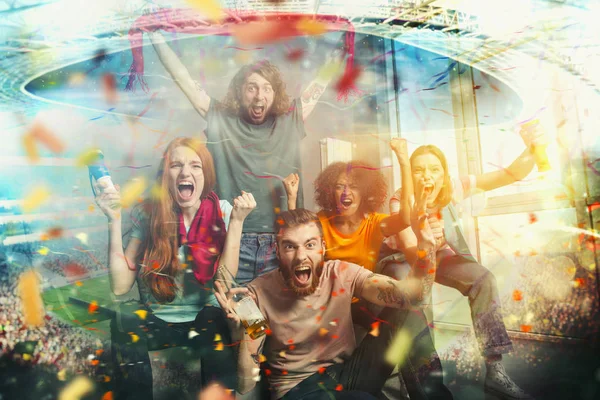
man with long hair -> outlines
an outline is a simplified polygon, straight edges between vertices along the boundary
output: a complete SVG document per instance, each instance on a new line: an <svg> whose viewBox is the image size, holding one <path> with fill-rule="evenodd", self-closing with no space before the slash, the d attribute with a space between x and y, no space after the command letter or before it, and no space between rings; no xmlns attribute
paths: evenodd
<svg viewBox="0 0 600 400"><path fill-rule="evenodd" d="M247 283L259 275L277 267L274 249L275 241L272 225L279 210L285 207L281 199L286 197L281 177L301 172L300 142L305 136L304 121L313 110L329 82L318 78L310 84L299 99L290 100L278 68L267 60L258 61L241 68L230 82L226 96L222 102L210 97L206 92L191 76L188 70L158 32L150 32L149 36L161 62L187 97L195 109L207 122L206 134L208 147L214 158L217 171L217 194L224 199L230 199L242 190L253 192L259 207L245 221L240 256L240 268L236 279L241 283ZM303 204L303 194L301 189L296 200L301 208Z"/></svg>
<svg viewBox="0 0 600 400"><path fill-rule="evenodd" d="M384 383L394 368L394 361L386 362L383 358L399 327L400 310L409 308L412 300L419 300L427 296L434 273L435 259L432 250L434 243L421 196L411 215L411 225L418 238L421 258L414 264L417 271L427 271L418 278L400 282L372 272L358 265L338 260L324 261L326 248L321 224L316 214L303 208L281 213L276 224L278 269L261 276L249 284L248 288L232 289L227 295L219 282L215 283L218 301L227 314L234 337L240 340L238 364L238 391L244 393L254 388L261 351L265 355L273 399L373 399L378 398ZM247 334L233 311L233 296L238 290L251 293L261 311L269 322L271 333L253 341ZM380 325L378 335L368 335L357 347L351 311L352 297L360 297L371 303L386 307L380 318L385 322ZM392 354L392 361L400 355Z"/></svg>

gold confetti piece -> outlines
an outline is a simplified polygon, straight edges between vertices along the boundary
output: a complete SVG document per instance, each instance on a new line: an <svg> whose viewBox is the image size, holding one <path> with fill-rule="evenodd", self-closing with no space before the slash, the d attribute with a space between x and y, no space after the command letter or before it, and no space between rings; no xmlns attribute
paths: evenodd
<svg viewBox="0 0 600 400"><path fill-rule="evenodd" d="M267 359L263 354L259 354L259 362L262 363L266 362L267 360Z"/></svg>
<svg viewBox="0 0 600 400"><path fill-rule="evenodd" d="M59 394L58 400L79 400L87 395L93 391L94 385L92 381L88 378L83 376L78 376L68 384Z"/></svg>
<svg viewBox="0 0 600 400"><path fill-rule="evenodd" d="M401 329L396 335L393 340L391 344L386 351L385 355L385 359L388 364L393 365L402 365L411 347L412 339L409 333L405 329Z"/></svg>
<svg viewBox="0 0 600 400"><path fill-rule="evenodd" d="M326 25L323 23L309 18L305 18L300 20L296 25L297 30L301 32L306 35L320 35L326 33L327 31Z"/></svg>
<svg viewBox="0 0 600 400"><path fill-rule="evenodd" d="M42 247L37 251L39 254L44 256L48 254L49 250L47 247L42 246Z"/></svg>
<svg viewBox="0 0 600 400"><path fill-rule="evenodd" d="M77 234L76 233L75 238L77 238L82 244L87 245L88 243L88 236L86 233L82 232Z"/></svg>
<svg viewBox="0 0 600 400"><path fill-rule="evenodd" d="M22 304L23 313L25 322L28 326L39 326L43 325L44 319L44 306L41 296L39 279L37 275L32 269L20 275L18 285L18 289Z"/></svg>
<svg viewBox="0 0 600 400"><path fill-rule="evenodd" d="M282 358L286 358L286 354L285 351L281 350L283 351L280 351L279 356Z"/></svg>
<svg viewBox="0 0 600 400"><path fill-rule="evenodd" d="M342 63L337 61L326 64L320 68L317 75L318 79L324 81L329 81L335 76L339 75L342 70Z"/></svg>
<svg viewBox="0 0 600 400"><path fill-rule="evenodd" d="M84 83L85 81L85 74L81 73L74 73L69 76L68 83L69 86L78 86Z"/></svg>
<svg viewBox="0 0 600 400"><path fill-rule="evenodd" d="M66 381L67 375L66 377L67 370L65 369L61 369L57 374L57 379L61 381Z"/></svg>
<svg viewBox="0 0 600 400"><path fill-rule="evenodd" d="M205 15L211 19L216 20L220 19L223 14L222 10L219 3L215 0L186 0L188 4L202 12Z"/></svg>
<svg viewBox="0 0 600 400"><path fill-rule="evenodd" d="M32 359L30 358L32 358L30 354L24 353L22 355L23 360L28 361Z"/></svg>
<svg viewBox="0 0 600 400"><path fill-rule="evenodd" d="M222 342L218 342L215 346L215 351L223 351L224 347L224 344Z"/></svg>
<svg viewBox="0 0 600 400"><path fill-rule="evenodd" d="M36 146L35 142L35 138L31 135L27 134L23 136L23 145L25 149L25 151L29 159L32 163L38 162L40 158Z"/></svg>
<svg viewBox="0 0 600 400"><path fill-rule="evenodd" d="M130 181L122 188L121 193L121 203L123 208L127 208L131 206L136 203L146 188L146 184L145 180L142 176L141 178L137 178Z"/></svg>
<svg viewBox="0 0 600 400"><path fill-rule="evenodd" d="M154 184L151 189L150 194L153 199L156 200L160 201L164 199L167 192L159 185L158 184Z"/></svg>
<svg viewBox="0 0 600 400"><path fill-rule="evenodd" d="M135 334L131 333L130 335L133 343L137 343L135 342L139 341L139 336Z"/></svg>
<svg viewBox="0 0 600 400"><path fill-rule="evenodd" d="M75 165L80 167L87 166L87 165L95 163L98 159L99 155L98 149L94 148L91 148L86 150L77 156L75 163Z"/></svg>
<svg viewBox="0 0 600 400"><path fill-rule="evenodd" d="M23 204L22 206L23 212L28 213L32 211L37 208L49 199L51 193L47 188L43 187L37 187L36 189L30 190L23 200Z"/></svg>
<svg viewBox="0 0 600 400"><path fill-rule="evenodd" d="M215 334L215 337L213 341L218 342L222 340L220 334L216 333L218 334Z"/></svg>
<svg viewBox="0 0 600 400"><path fill-rule="evenodd" d="M138 310L134 311L134 315L135 313L140 319L145 320L147 316L147 310L139 309L141 310Z"/></svg>
<svg viewBox="0 0 600 400"><path fill-rule="evenodd" d="M324 328L320 328L319 333L320 336L322 337L327 335L329 331L328 330Z"/></svg>
<svg viewBox="0 0 600 400"><path fill-rule="evenodd" d="M371 326L372 330L368 333L371 335L375 337L378 337L379 335L379 327L380 323L381 322L377 321L371 324Z"/></svg>

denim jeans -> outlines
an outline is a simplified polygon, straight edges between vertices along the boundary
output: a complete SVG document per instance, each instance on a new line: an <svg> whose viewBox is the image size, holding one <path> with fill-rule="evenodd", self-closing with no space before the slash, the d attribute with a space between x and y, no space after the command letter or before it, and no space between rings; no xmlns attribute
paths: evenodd
<svg viewBox="0 0 600 400"><path fill-rule="evenodd" d="M191 350L191 357L199 357L201 361L201 382L197 382L197 389L213 381L219 381L229 388L235 388L237 383L237 362L231 342L229 330L224 313L220 308L207 306L198 313L195 321L183 323L170 323L158 318L148 309L138 302L120 303L111 321L111 356L113 367L114 399L153 399L153 376L148 351L177 346L188 346ZM224 345L222 350L216 351L214 339L218 333ZM133 312L141 309L148 313L143 320ZM190 337L189 333L193 329L198 335Z"/></svg>
<svg viewBox="0 0 600 400"><path fill-rule="evenodd" d="M335 364L327 368L324 374L316 373L303 381L287 393L281 400L328 400L333 398L338 399L375 399L380 398L380 393L386 381L394 369L393 365L388 364L384 359L385 353L399 329L403 329L407 314L402 310L390 308L385 308L378 318L388 323L382 323L379 327L379 333L377 337L368 335L364 338L348 360L341 364ZM451 393L444 388L446 393L437 393L437 396L424 394L415 398L443 399L452 399ZM407 361L402 366L407 366L411 363Z"/></svg>
<svg viewBox="0 0 600 400"><path fill-rule="evenodd" d="M438 265L436 275L435 282L444 286L455 288L468 298L473 324L474 332L483 356L502 354L512 351L512 344L505 327L501 312L501 305L496 280L494 276L489 270L478 263L456 254L451 249L445 249L437 252L436 256ZM382 273L393 276L397 279L403 279L410 269L402 253L398 253L387 257L380 262Z"/></svg>
<svg viewBox="0 0 600 400"><path fill-rule="evenodd" d="M243 233L241 240L239 264L238 271L236 277L237 283L244 285L248 283L257 277L279 267L276 255L276 239L274 233Z"/></svg>

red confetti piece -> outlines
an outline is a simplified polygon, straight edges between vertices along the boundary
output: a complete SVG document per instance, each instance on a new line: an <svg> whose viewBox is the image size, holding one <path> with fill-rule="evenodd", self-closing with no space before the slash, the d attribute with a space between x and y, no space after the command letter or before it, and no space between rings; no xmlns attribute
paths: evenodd
<svg viewBox="0 0 600 400"><path fill-rule="evenodd" d="M114 75L110 73L105 73L102 77L102 89L107 103L111 104L115 104L118 100L117 85L116 80Z"/></svg>
<svg viewBox="0 0 600 400"><path fill-rule="evenodd" d="M321 374L325 373L326 368L325 367L321 367L320 369L319 367L318 373Z"/></svg>
<svg viewBox="0 0 600 400"><path fill-rule="evenodd" d="M286 58L290 61L294 62L298 61L303 57L305 53L304 49L299 48L297 49L293 49L286 54Z"/></svg>
<svg viewBox="0 0 600 400"><path fill-rule="evenodd" d="M513 300L517 301L521 301L523 298L522 292L518 290L514 290L512 295L513 299Z"/></svg>
<svg viewBox="0 0 600 400"><path fill-rule="evenodd" d="M269 369L265 369L264 372L267 377L271 375L272 371Z"/></svg>
<svg viewBox="0 0 600 400"><path fill-rule="evenodd" d="M533 213L530 213L529 216L529 223L532 224L538 221L538 220L537 216Z"/></svg>
<svg viewBox="0 0 600 400"><path fill-rule="evenodd" d="M359 68L354 66L350 69L345 71L341 78L337 82L334 87L338 93L338 98L342 98L347 99L349 93L357 90L355 86L355 82L361 74L362 70Z"/></svg>
<svg viewBox="0 0 600 400"><path fill-rule="evenodd" d="M267 329L266 328L265 333L267 336L271 336L272 335L272 331L271 329Z"/></svg>
<svg viewBox="0 0 600 400"><path fill-rule="evenodd" d="M88 272L86 268L79 264L74 262L71 262L63 267L63 272L67 278L79 277L80 276L88 274L86 273Z"/></svg>
<svg viewBox="0 0 600 400"><path fill-rule="evenodd" d="M63 142L59 139L44 125L38 121L33 123L33 124L28 134L43 144L54 153L61 153L65 150L65 146Z"/></svg>
<svg viewBox="0 0 600 400"><path fill-rule="evenodd" d="M338 384L335 389L337 391L341 391L343 390L343 386L344 385Z"/></svg>
<svg viewBox="0 0 600 400"><path fill-rule="evenodd" d="M530 325L521 325L520 327L521 331L527 333L531 332L532 328L532 326Z"/></svg>
<svg viewBox="0 0 600 400"><path fill-rule="evenodd" d="M574 282L575 282L575 287L584 287L586 286L586 282L585 278L576 278Z"/></svg>
<svg viewBox="0 0 600 400"><path fill-rule="evenodd" d="M102 400L113 400L113 392L111 391L105 392L101 399Z"/></svg>
<svg viewBox="0 0 600 400"><path fill-rule="evenodd" d="M97 300L96 302L95 300L91 302L88 307L88 312L89 314L93 314L98 311L98 307Z"/></svg>

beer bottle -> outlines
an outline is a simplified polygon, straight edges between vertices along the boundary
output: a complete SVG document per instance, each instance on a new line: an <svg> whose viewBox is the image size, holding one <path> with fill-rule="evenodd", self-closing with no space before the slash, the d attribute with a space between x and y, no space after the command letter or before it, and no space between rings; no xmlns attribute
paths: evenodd
<svg viewBox="0 0 600 400"><path fill-rule="evenodd" d="M253 340L263 336L269 328L268 323L253 299L249 293L237 293L231 298L235 303L233 310L240 319L248 334ZM217 281L229 292L231 289L241 287L235 280L228 268L224 265L220 265L217 270Z"/></svg>

